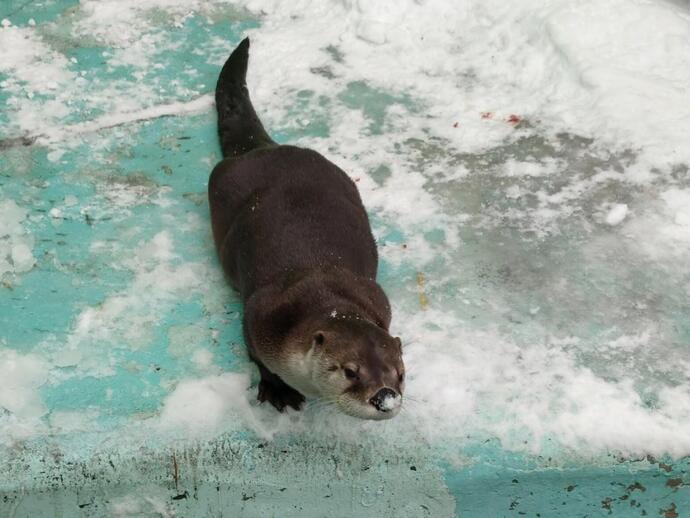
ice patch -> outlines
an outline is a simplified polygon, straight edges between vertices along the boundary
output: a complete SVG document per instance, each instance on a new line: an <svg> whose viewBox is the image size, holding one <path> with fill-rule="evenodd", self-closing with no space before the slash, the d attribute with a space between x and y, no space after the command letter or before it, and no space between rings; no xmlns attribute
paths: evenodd
<svg viewBox="0 0 690 518"><path fill-rule="evenodd" d="M54 411L50 413L49 420L50 427L52 432L65 434L78 432L93 431L93 423L99 416L99 411L91 409L76 411Z"/></svg>
<svg viewBox="0 0 690 518"><path fill-rule="evenodd" d="M0 31L0 48L4 49L0 56L0 71L9 77L3 82L3 90L8 93L17 94L37 93L42 94L48 94L59 85L65 86L76 79L73 74L67 70L68 60L62 55L54 51L47 45L41 41L34 28L18 27L7 24Z"/></svg>
<svg viewBox="0 0 690 518"><path fill-rule="evenodd" d="M14 442L28 438L45 429L40 420L48 411L40 395L39 389L48 380L49 364L41 357L34 354L27 354L23 355L11 349L0 346L0 403L0 444L7 446L14 444Z"/></svg>
<svg viewBox="0 0 690 518"><path fill-rule="evenodd" d="M118 347L136 349L148 346L153 338L153 331L163 312L182 296L186 297L199 291L208 274L201 264L184 262L177 264L172 239L168 231L160 231L151 240L139 242L136 255L122 260L122 265L134 272L134 278L125 290L113 294L97 305L83 309L76 318L66 344L47 346L52 352L54 364L61 367L78 366L75 374L103 376L112 374ZM104 250L94 253L108 253Z"/></svg>
<svg viewBox="0 0 690 518"><path fill-rule="evenodd" d="M641 216L634 219L623 227L623 232L633 238L636 248L656 260L665 259L685 261L690 251L690 189L683 189L672 187L661 192L657 202L648 204Z"/></svg>
<svg viewBox="0 0 690 518"><path fill-rule="evenodd" d="M38 356L30 354L26 355L21 355L12 349L0 348L0 378L2 382L0 386L0 406L4 408L19 418L35 418L44 415L47 410L38 393L37 389L47 381L48 370L46 362Z"/></svg>
<svg viewBox="0 0 690 518"><path fill-rule="evenodd" d="M172 518L177 515L174 510L166 501L167 496L160 495L150 496L144 496L138 495L128 495L121 497L112 499L110 503L110 515L114 518Z"/></svg>
<svg viewBox="0 0 690 518"><path fill-rule="evenodd" d="M171 19L172 26L180 26L186 18L195 12L200 12L207 14L216 9L223 8L227 10L231 0L216 0L212 2L205 0L186 0L182 2L174 0L83 0L80 5L82 17L74 29L75 36L88 36L96 39L103 44L115 47L126 47L137 41L152 28L151 12L157 9L167 14Z"/></svg>
<svg viewBox="0 0 690 518"><path fill-rule="evenodd" d="M671 188L661 193L660 197L665 202L669 215L672 215L674 224L683 227L690 226L690 189L685 189Z"/></svg>
<svg viewBox="0 0 690 518"><path fill-rule="evenodd" d="M530 177L541 176L545 176L553 173L563 166L557 160L551 159L544 160L543 162L523 161L519 161L511 158L506 161L504 165L505 176L510 177L521 177L526 176Z"/></svg>
<svg viewBox="0 0 690 518"><path fill-rule="evenodd" d="M129 111L114 112L103 116L91 121L66 126L49 134L40 134L38 140L42 143L53 143L79 135L86 134L122 125L163 117L178 116L206 111L213 107L213 99L212 95L205 95L187 102L176 102L158 105L146 108Z"/></svg>
<svg viewBox="0 0 690 518"><path fill-rule="evenodd" d="M199 325L190 325L186 326L171 326L168 330L168 351L172 357L192 358L195 353L199 353L202 351L198 349L200 341L210 334L209 330Z"/></svg>
<svg viewBox="0 0 690 518"><path fill-rule="evenodd" d="M11 137L37 138L38 142L49 146L48 160L55 162L59 160L65 148L73 144L76 137L103 129L139 121L206 110L212 105L212 96L199 96L199 91L181 88L175 89L179 98L166 103L157 86L143 81L143 72L151 67L150 61L163 49L175 48L176 42L162 40L164 32L142 34L136 31L153 31L154 27L142 14L158 8L168 11L173 16L183 20L195 9L212 9L206 1L184 6L166 0L140 2L85 2L79 5L73 28L75 35L91 39L109 35L117 39L125 48L116 50L116 55L109 58L108 63L111 67L135 67L140 71L105 82L83 71L78 74L71 69L78 61L68 59L50 45L51 37L42 38L36 26L16 27L9 24L0 30L0 48L7 49L0 58L0 72L8 77L2 82L3 91L9 95L7 106L10 117L7 129ZM76 114L92 112L104 114L91 121L69 124ZM98 20L104 25L89 25L87 29L82 23L89 19Z"/></svg>
<svg viewBox="0 0 690 518"><path fill-rule="evenodd" d="M28 211L20 207L12 200L2 200L0 204L0 279L7 275L25 273L33 268L36 262L32 252L34 241L33 237L26 232L22 224L27 217Z"/></svg>
<svg viewBox="0 0 690 518"><path fill-rule="evenodd" d="M65 116L71 112L67 98L76 83L76 75L68 69L69 61L60 53L55 51L43 42L36 32L35 27L17 27L8 25L0 30L0 46L3 50L0 60L0 72L7 77L2 83L2 90L9 95L6 110L9 115L9 128L15 129L20 135L35 135L41 132L55 120ZM35 98L35 94L48 95L48 99Z"/></svg>
<svg viewBox="0 0 690 518"><path fill-rule="evenodd" d="M194 352L192 356L192 360L199 370L207 370L213 367L213 360L214 356L212 352L205 349L201 349Z"/></svg>

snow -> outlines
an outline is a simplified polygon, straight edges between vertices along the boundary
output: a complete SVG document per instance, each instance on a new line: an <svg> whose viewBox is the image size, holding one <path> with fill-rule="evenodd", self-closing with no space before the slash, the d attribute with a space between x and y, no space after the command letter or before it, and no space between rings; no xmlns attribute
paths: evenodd
<svg viewBox="0 0 690 518"><path fill-rule="evenodd" d="M640 216L623 227L622 231L630 236L639 250L657 261L679 261L681 266L690 252L690 189L682 189L674 187L663 190L659 195L660 200Z"/></svg>
<svg viewBox="0 0 690 518"><path fill-rule="evenodd" d="M45 359L35 354L21 354L0 345L0 376L2 380L0 387L0 445L14 445L16 441L24 440L42 431L44 427L40 420L48 411L39 392L41 386L45 384L48 378L49 366Z"/></svg>
<svg viewBox="0 0 690 518"><path fill-rule="evenodd" d="M100 376L112 375L115 351L112 346L124 345L132 349L144 348L153 341L152 326L157 320L158 313L182 296L198 291L206 273L202 265L191 263L175 264L175 255L170 234L166 231L160 231L151 240L139 242L136 254L123 260L123 266L135 273L131 283L124 291L114 293L97 305L84 308L77 316L67 341L52 353L56 366L75 366L78 373ZM99 253L109 253L104 249ZM104 357L111 360L104 362Z"/></svg>
<svg viewBox="0 0 690 518"><path fill-rule="evenodd" d="M41 358L34 355L20 355L14 351L6 349L0 349L0 374L3 380L2 387L0 387L0 405L19 418L31 418L43 416L47 410L38 395L36 389L46 382L47 374L47 365Z"/></svg>
<svg viewBox="0 0 690 518"><path fill-rule="evenodd" d="M578 364L573 356L549 343L522 348L493 333L469 333L458 325L453 314L433 310L433 322L442 328L431 331L421 316L405 323L405 336L425 336L424 342L405 347L406 361L414 370L408 376L406 392L418 402L408 409L412 421L423 427L424 433L436 438L455 439L459 426L466 435L477 431L490 428L508 449L523 449L525 443L537 454L555 437L571 451L590 452L615 450L627 455L645 452L683 456L690 446L690 399L685 398L686 388L664 388L664 398L653 409L646 406L634 389L630 378L612 382L596 375L589 367ZM450 343L463 344L450 349L444 345Z"/></svg>
<svg viewBox="0 0 690 518"><path fill-rule="evenodd" d="M563 165L554 160L549 160L548 163L527 161L518 161L514 159L510 159L505 162L505 176L510 177L519 176L517 177L528 176L539 176L551 174L563 166Z"/></svg>
<svg viewBox="0 0 690 518"><path fill-rule="evenodd" d="M213 105L213 96L205 95L187 102L176 102L158 105L129 112L111 113L94 120L65 127L60 133L41 136L40 142L49 144L52 139L69 138L78 135L95 132L112 127L163 117L197 113L209 110Z"/></svg>
<svg viewBox="0 0 690 518"><path fill-rule="evenodd" d="M199 349L194 351L192 355L192 360L197 367L201 370L207 370L213 366L213 353L207 350Z"/></svg>
<svg viewBox="0 0 690 518"><path fill-rule="evenodd" d="M244 427L254 430L260 437L271 439L274 432L264 426L259 419L262 411L250 405L248 393L250 382L248 374L232 373L181 380L163 403L157 426L165 430L181 431L187 438L204 438L211 437L229 429L240 429Z"/></svg>
<svg viewBox="0 0 690 518"><path fill-rule="evenodd" d="M399 398L396 394L396 396L392 396L388 395L381 403L381 409L384 410L391 410L399 406L400 402Z"/></svg>
<svg viewBox="0 0 690 518"><path fill-rule="evenodd" d="M614 204L607 214L605 220L607 224L611 226L615 226L619 224L624 220L628 213L628 206L625 204Z"/></svg>
<svg viewBox="0 0 690 518"><path fill-rule="evenodd" d="M108 514L114 518L143 517L168 518L173 518L177 514L166 501L166 496L157 494L144 496L140 494L130 494L112 499L109 506L110 514Z"/></svg>
<svg viewBox="0 0 690 518"><path fill-rule="evenodd" d="M28 211L18 205L12 200L0 200L0 279L8 274L20 274L29 271L34 267L36 260L32 252L34 238L25 231L24 224Z"/></svg>

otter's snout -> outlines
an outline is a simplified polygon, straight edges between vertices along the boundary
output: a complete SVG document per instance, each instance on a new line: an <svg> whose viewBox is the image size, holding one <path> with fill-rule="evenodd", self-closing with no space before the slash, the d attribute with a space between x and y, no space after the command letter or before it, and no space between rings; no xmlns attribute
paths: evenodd
<svg viewBox="0 0 690 518"><path fill-rule="evenodd" d="M370 403L379 411L384 412L389 412L400 406L401 402L401 397L393 390L389 388L382 388L370 399Z"/></svg>

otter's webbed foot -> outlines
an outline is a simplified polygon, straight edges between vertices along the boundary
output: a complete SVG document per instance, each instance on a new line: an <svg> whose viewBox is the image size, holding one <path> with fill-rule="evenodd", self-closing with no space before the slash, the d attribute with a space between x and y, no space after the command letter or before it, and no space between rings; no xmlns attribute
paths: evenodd
<svg viewBox="0 0 690 518"><path fill-rule="evenodd" d="M260 365L261 380L258 387L258 394L257 399L261 402L269 401L276 409L282 412L287 405L296 410L300 410L305 400L304 396L281 380L280 378L269 371L264 367Z"/></svg>

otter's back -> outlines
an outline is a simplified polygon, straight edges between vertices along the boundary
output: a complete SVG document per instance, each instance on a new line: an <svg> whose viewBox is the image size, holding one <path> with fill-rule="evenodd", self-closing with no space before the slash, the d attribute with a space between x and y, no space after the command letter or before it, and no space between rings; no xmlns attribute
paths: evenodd
<svg viewBox="0 0 690 518"><path fill-rule="evenodd" d="M209 184L209 192L216 245L224 269L245 299L258 287L310 270L340 268L373 280L377 267L377 254L367 215L355 185L342 170L314 151L290 146L278 146L256 150L221 162L213 172Z"/></svg>

